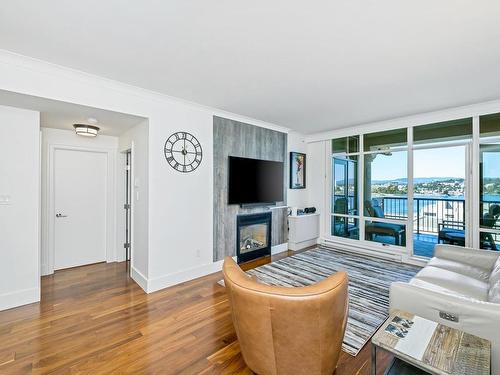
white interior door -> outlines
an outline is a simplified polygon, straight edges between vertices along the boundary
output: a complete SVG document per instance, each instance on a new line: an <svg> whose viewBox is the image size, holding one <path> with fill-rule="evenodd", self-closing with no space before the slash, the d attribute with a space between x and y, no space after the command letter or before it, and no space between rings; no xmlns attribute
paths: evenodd
<svg viewBox="0 0 500 375"><path fill-rule="evenodd" d="M54 270L100 262L106 260L106 189L107 165L107 154L104 153L62 149L55 149L54 154L54 190L55 234L54 243Z"/></svg>

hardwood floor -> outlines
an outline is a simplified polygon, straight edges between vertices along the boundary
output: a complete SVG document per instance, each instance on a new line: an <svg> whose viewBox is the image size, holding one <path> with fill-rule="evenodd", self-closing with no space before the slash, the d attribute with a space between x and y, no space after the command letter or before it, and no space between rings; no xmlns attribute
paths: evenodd
<svg viewBox="0 0 500 375"><path fill-rule="evenodd" d="M53 275L42 278L42 302L0 312L0 374L235 374L251 374L241 356L231 320L229 307L224 288L216 283L222 278L221 273L217 273L147 295L126 273L127 263L102 263L57 272ZM335 375L359 374L364 375L370 374L370 348L368 344L355 358L343 352ZM267 258L243 265L246 270L271 261ZM387 355L379 354L380 371L387 366L390 359Z"/></svg>

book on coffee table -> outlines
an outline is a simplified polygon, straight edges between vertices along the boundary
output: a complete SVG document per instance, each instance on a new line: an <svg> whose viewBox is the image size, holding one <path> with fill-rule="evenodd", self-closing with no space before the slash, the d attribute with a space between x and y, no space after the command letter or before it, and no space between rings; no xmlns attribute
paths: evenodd
<svg viewBox="0 0 500 375"><path fill-rule="evenodd" d="M391 353L397 358L431 374L440 375L490 375L490 365L491 343L484 339L403 311L395 311L378 330L372 338L373 352L371 364L376 366L376 349L381 348Z"/></svg>

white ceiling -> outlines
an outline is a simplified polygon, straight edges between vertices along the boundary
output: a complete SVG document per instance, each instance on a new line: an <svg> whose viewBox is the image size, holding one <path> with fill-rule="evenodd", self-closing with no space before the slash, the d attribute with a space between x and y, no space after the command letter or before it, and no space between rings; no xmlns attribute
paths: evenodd
<svg viewBox="0 0 500 375"><path fill-rule="evenodd" d="M0 105L9 106L33 110L40 112L40 125L44 127L67 130L73 130L73 124L77 123L90 124L88 118L94 118L99 121L95 125L99 127L101 135L118 136L134 126L145 120L144 118L126 114L84 106L48 99L0 90Z"/></svg>
<svg viewBox="0 0 500 375"><path fill-rule="evenodd" d="M257 0L251 1L219 0L215 1L157 0L126 1L120 0L53 1L3 0L0 10L0 48L5 49L244 115L267 121L308 133L460 105L500 98L500 0L417 0L333 0L325 1Z"/></svg>

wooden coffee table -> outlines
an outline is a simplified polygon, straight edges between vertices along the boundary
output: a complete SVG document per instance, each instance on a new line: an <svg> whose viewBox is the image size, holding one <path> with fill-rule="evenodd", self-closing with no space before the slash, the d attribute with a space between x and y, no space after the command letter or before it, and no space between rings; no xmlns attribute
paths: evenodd
<svg viewBox="0 0 500 375"><path fill-rule="evenodd" d="M478 337L402 311L395 311L372 337L372 375L376 375L376 361L377 347L393 354L396 359L405 362L405 374L421 374L422 372L434 375L490 375L490 365L491 343L487 340ZM413 321L404 338L400 338L385 331L390 324L401 327L393 322L395 316ZM391 373L391 368L401 368L401 363L391 365L387 373ZM408 369L413 366L414 372Z"/></svg>

